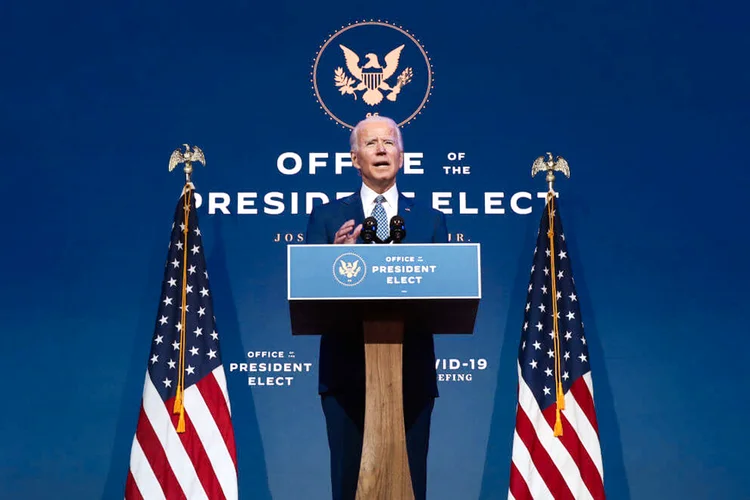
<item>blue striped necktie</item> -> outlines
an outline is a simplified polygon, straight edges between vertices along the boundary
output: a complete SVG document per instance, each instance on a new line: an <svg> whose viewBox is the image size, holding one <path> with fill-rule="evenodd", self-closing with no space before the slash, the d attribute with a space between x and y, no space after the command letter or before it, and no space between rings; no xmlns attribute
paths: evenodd
<svg viewBox="0 0 750 500"><path fill-rule="evenodd" d="M375 200L376 204L372 212L372 216L377 220L377 235L381 240L385 240L390 235L388 219L386 212L382 204L385 200L384 196L378 195Z"/></svg>

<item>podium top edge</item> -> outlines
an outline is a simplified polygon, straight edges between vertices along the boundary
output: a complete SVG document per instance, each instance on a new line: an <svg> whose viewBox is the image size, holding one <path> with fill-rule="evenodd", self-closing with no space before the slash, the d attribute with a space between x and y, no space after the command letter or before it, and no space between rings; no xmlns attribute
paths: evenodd
<svg viewBox="0 0 750 500"><path fill-rule="evenodd" d="M397 247L419 247L429 246L431 247L444 246L459 247L457 246L470 247L480 247L481 243L399 243L392 245ZM330 247L334 244L288 244L287 247ZM371 246L371 243L362 243L360 244L342 244L334 245L337 247L354 247ZM381 247L386 247L391 245L375 245Z"/></svg>

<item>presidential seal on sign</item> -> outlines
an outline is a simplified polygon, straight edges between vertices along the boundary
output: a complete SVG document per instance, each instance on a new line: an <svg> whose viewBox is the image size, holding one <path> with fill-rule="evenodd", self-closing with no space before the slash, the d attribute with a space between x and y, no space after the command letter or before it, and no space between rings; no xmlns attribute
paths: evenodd
<svg viewBox="0 0 750 500"><path fill-rule="evenodd" d="M356 286L364 280L367 271L365 262L360 256L354 253L344 253L335 260L333 266L333 275L337 282L345 286Z"/></svg>
<svg viewBox="0 0 750 500"><path fill-rule="evenodd" d="M371 115L382 115L392 117L401 127L413 120L422 112L429 100L433 85L433 73L431 63L426 51L417 38L401 26L378 20L369 20L350 24L333 33L320 47L316 55L312 70L312 86L316 98L322 110L333 120L344 127L352 128L361 120Z"/></svg>

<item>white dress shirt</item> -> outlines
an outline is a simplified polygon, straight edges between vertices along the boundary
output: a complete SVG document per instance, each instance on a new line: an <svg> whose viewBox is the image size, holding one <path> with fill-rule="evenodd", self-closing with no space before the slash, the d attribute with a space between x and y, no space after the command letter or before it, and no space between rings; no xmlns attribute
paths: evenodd
<svg viewBox="0 0 750 500"><path fill-rule="evenodd" d="M393 216L397 215L398 211L398 191L395 183L391 188L382 194L386 200L382 203L383 209L384 207L389 223ZM378 194L363 183L360 192L365 218L370 217L376 204L375 200Z"/></svg>

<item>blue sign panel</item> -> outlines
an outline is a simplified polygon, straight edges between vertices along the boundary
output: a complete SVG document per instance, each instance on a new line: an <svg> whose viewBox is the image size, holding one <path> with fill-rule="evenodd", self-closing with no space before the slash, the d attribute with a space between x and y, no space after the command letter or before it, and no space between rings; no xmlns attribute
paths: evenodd
<svg viewBox="0 0 750 500"><path fill-rule="evenodd" d="M288 245L288 300L321 299L330 299L455 298L481 298L480 245L475 243L456 244L408 244L386 245L367 244L351 245Z"/></svg>

